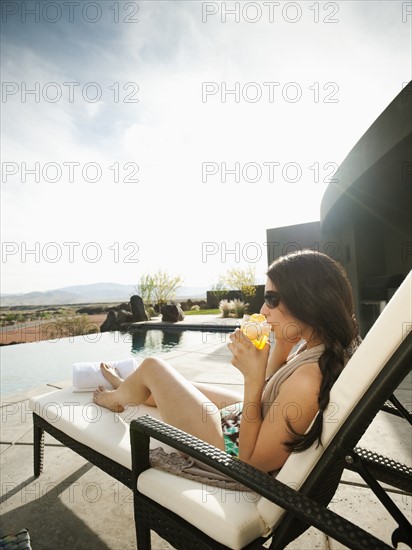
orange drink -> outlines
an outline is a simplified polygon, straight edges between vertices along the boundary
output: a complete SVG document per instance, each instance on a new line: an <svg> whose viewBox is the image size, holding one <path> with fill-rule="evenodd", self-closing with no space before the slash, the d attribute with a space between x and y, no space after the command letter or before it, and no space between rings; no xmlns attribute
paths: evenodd
<svg viewBox="0 0 412 550"><path fill-rule="evenodd" d="M243 320L241 325L241 329L244 335L254 344L257 349L262 350L265 346L269 339L270 329L270 325L266 321L265 315L259 314L252 314L251 316L245 315L243 316Z"/></svg>

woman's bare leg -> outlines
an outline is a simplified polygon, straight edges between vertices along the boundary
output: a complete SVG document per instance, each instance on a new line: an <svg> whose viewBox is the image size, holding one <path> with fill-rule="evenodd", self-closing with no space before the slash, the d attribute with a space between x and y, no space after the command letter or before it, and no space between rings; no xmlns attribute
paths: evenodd
<svg viewBox="0 0 412 550"><path fill-rule="evenodd" d="M220 387L216 385L196 382L192 382L195 388L201 391L211 402L215 404L218 409L222 409L230 405L241 402L243 399L243 395L235 391Z"/></svg>
<svg viewBox="0 0 412 550"><path fill-rule="evenodd" d="M224 449L220 415L217 406L197 388L173 368L160 358L146 358L131 376L125 379L118 388L112 391L106 391L99 388L94 393L94 402L112 410L120 411L128 404L138 404L146 403L150 397L154 400L164 421L220 448Z"/></svg>
<svg viewBox="0 0 412 550"><path fill-rule="evenodd" d="M193 386L202 392L210 401L216 405L219 410L235 403L242 401L243 396L237 392L218 387L218 386L211 384L195 382L191 382ZM101 363L100 367L103 375L106 379L112 385L113 389L117 389L124 380L119 375L116 369L107 363ZM156 402L151 394L144 403L146 405L156 407Z"/></svg>

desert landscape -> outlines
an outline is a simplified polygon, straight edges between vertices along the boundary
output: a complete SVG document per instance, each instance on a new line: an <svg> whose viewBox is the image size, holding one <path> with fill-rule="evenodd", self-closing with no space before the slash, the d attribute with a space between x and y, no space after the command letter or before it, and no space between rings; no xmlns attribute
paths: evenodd
<svg viewBox="0 0 412 550"><path fill-rule="evenodd" d="M100 332L100 326L105 321L109 308L118 304L82 304L80 308L67 305L53 307L47 306L40 306L36 307L30 306L2 307L0 315L0 345L9 345L41 341L73 335L90 334Z"/></svg>

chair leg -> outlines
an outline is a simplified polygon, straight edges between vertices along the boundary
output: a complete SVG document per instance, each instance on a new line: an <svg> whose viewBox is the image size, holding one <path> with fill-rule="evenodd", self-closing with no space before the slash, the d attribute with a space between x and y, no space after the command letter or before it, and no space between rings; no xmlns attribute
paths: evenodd
<svg viewBox="0 0 412 550"><path fill-rule="evenodd" d="M140 522L136 517L135 520L136 534L137 546L138 550L151 550L151 532L149 528L142 522Z"/></svg>
<svg viewBox="0 0 412 550"><path fill-rule="evenodd" d="M134 514L137 548L139 550L151 550L151 530L142 519L140 512L142 504L139 500L139 494L137 490L136 491L137 480L134 480L133 503L134 501Z"/></svg>
<svg viewBox="0 0 412 550"><path fill-rule="evenodd" d="M42 473L43 469L44 445L44 430L36 424L36 420L34 418L33 430L34 428L33 437L34 463L34 476L37 477Z"/></svg>

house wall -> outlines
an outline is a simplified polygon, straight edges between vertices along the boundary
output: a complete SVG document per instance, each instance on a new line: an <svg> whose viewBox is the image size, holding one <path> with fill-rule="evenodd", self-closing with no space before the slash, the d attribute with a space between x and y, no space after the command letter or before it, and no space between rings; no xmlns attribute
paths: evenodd
<svg viewBox="0 0 412 550"><path fill-rule="evenodd" d="M307 248L325 251L327 241L321 234L319 221L275 228L267 229L266 234L267 244L268 265L281 256L293 251Z"/></svg>
<svg viewBox="0 0 412 550"><path fill-rule="evenodd" d="M361 328L361 334L365 335L372 323L371 312L375 306L371 303L365 304L365 282L371 278L393 277L397 275L406 276L412 268L412 103L412 93L405 93L404 88L359 140L341 164L334 181L330 183L324 195L320 209L321 221L267 230L267 241L279 244L268 248L268 263L293 248L292 243L296 243L301 248L314 248L328 254L342 263L352 285L356 312ZM385 302L390 298L394 288L387 287L384 292Z"/></svg>

